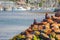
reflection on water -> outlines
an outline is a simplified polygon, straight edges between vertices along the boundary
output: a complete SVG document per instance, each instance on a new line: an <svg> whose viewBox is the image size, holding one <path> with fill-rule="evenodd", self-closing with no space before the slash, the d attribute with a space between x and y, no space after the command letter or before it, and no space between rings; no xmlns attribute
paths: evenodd
<svg viewBox="0 0 60 40"><path fill-rule="evenodd" d="M18 34L22 31L23 31L27 28L33 23L33 19L36 18L37 20L37 22L43 21L41 20L43 19L45 14L44 13L34 12L0 12L0 40L3 40L1 39L5 40L6 38L6 40L13 37L14 35ZM52 15L54 14L50 14L48 15Z"/></svg>

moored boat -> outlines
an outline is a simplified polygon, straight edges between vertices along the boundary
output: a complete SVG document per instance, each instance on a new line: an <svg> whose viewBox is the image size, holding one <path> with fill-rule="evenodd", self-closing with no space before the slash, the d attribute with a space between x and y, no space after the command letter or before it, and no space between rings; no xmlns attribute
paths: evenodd
<svg viewBox="0 0 60 40"><path fill-rule="evenodd" d="M8 6L6 8L5 6L5 11L12 11L12 7Z"/></svg>
<svg viewBox="0 0 60 40"><path fill-rule="evenodd" d="M0 11L3 11L4 9L2 5L0 5Z"/></svg>
<svg viewBox="0 0 60 40"><path fill-rule="evenodd" d="M55 8L45 8L41 7L39 8L35 9L37 8L31 8L30 11L34 11L45 12L54 12Z"/></svg>
<svg viewBox="0 0 60 40"><path fill-rule="evenodd" d="M14 6L13 11L25 11L28 10L22 7L15 7Z"/></svg>

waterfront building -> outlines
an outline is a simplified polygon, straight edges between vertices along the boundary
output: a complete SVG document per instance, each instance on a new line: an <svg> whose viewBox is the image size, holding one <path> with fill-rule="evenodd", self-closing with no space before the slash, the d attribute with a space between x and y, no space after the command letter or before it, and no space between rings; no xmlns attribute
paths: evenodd
<svg viewBox="0 0 60 40"><path fill-rule="evenodd" d="M26 4L26 0L18 0L16 3L19 5L23 5Z"/></svg>
<svg viewBox="0 0 60 40"><path fill-rule="evenodd" d="M32 5L36 5L35 6L39 4L40 2L42 6L43 7L58 7L59 3L58 4L58 0L28 0L28 3Z"/></svg>
<svg viewBox="0 0 60 40"><path fill-rule="evenodd" d="M43 3L42 7L58 7L58 0L44 0L46 1L41 3Z"/></svg>
<svg viewBox="0 0 60 40"><path fill-rule="evenodd" d="M12 9L15 5L16 3L12 1L0 1L0 10L7 10L5 11L9 10L7 11L12 11Z"/></svg>
<svg viewBox="0 0 60 40"><path fill-rule="evenodd" d="M28 0L28 4L31 4L29 6L35 7L39 7L39 5L38 4L42 1L40 0Z"/></svg>
<svg viewBox="0 0 60 40"><path fill-rule="evenodd" d="M8 6L14 6L15 4L15 2L11 1L0 1L0 4L5 7Z"/></svg>
<svg viewBox="0 0 60 40"><path fill-rule="evenodd" d="M29 3L40 3L42 1L40 0L28 0Z"/></svg>

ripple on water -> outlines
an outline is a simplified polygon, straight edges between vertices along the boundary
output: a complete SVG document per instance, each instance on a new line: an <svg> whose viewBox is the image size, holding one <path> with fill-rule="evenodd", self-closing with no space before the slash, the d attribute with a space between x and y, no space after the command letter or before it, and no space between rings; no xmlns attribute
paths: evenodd
<svg viewBox="0 0 60 40"><path fill-rule="evenodd" d="M33 23L33 19L36 18L37 20L37 22L39 22L43 19L45 14L44 13L40 13L36 12L38 13L30 12L0 12L0 40L8 40L8 39L13 37L14 35L18 34L22 31L23 31L27 28ZM54 14L49 14L49 16L52 15Z"/></svg>

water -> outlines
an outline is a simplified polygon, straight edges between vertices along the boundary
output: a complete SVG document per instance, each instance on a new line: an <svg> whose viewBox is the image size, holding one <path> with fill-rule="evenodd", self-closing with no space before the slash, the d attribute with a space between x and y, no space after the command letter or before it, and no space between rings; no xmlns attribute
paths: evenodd
<svg viewBox="0 0 60 40"><path fill-rule="evenodd" d="M0 12L0 40L7 40L18 34L22 31L26 30L33 22L33 19L36 18L37 20L37 22L41 22L44 17L45 14L44 13L34 12L26 12L28 11L24 12L6 12L2 11L4 12ZM52 15L54 14L50 14L48 15Z"/></svg>

